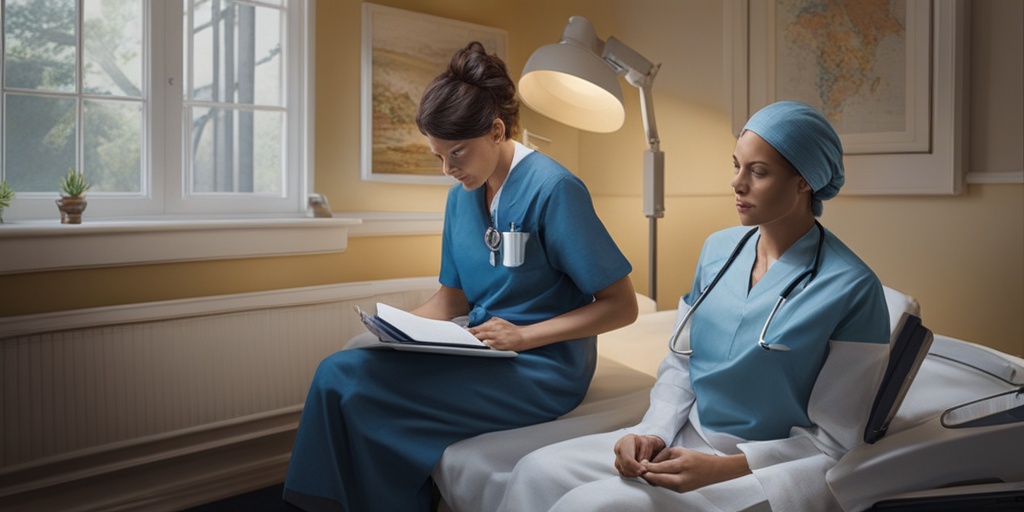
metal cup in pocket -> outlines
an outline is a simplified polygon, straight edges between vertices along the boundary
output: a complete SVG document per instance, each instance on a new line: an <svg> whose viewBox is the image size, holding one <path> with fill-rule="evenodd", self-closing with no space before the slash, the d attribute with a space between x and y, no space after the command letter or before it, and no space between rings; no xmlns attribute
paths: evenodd
<svg viewBox="0 0 1024 512"><path fill-rule="evenodd" d="M517 267L523 264L525 257L526 245L530 234L526 232L512 231L510 232L502 232L502 242L503 264L506 267Z"/></svg>

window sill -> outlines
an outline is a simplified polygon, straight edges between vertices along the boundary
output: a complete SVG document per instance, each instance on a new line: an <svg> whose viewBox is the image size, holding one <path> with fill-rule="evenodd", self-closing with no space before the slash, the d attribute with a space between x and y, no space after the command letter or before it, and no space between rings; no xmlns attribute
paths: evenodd
<svg viewBox="0 0 1024 512"><path fill-rule="evenodd" d="M349 229L349 236L354 237L409 236L424 235L440 235L443 230L443 213L389 212L334 212L335 218L343 218L358 219L360 222Z"/></svg>
<svg viewBox="0 0 1024 512"><path fill-rule="evenodd" d="M342 252L347 248L349 229L363 222L357 217L313 218L305 217L283 218L256 218L234 218L106 220L87 220L79 225L63 225L53 221L34 221L10 222L0 225L0 274L8 274L65 269L189 261Z"/></svg>

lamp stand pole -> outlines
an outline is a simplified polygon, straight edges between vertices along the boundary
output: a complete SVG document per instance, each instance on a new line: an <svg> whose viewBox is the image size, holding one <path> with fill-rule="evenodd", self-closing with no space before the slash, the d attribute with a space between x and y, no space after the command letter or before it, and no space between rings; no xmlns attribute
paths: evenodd
<svg viewBox="0 0 1024 512"><path fill-rule="evenodd" d="M627 81L639 88L642 118L649 147L644 154L643 189L643 210L649 221L649 297L657 303L657 219L664 216L664 154L660 149L660 141L657 131L651 90L655 76L660 68L660 64L652 66L644 76L639 76L627 74Z"/></svg>
<svg viewBox="0 0 1024 512"><path fill-rule="evenodd" d="M657 219L664 216L664 153L658 149L658 144L655 139L651 144L651 148L644 153L643 199L643 208L645 216L649 218L649 279L648 292L651 299L657 301Z"/></svg>
<svg viewBox="0 0 1024 512"><path fill-rule="evenodd" d="M656 302L657 290L656 292L657 285L656 272L657 260L657 217L648 217L649 221L649 253L648 258L650 271L649 274L649 290L650 298Z"/></svg>

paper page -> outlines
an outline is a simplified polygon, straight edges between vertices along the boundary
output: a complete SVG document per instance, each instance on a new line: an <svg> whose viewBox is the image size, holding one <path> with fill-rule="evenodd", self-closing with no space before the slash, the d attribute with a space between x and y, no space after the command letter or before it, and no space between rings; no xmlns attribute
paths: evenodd
<svg viewBox="0 0 1024 512"><path fill-rule="evenodd" d="M464 328L450 321L437 320L425 318L415 315L382 303L377 303L377 316L403 332L414 340L423 341L453 343L475 346L486 346Z"/></svg>

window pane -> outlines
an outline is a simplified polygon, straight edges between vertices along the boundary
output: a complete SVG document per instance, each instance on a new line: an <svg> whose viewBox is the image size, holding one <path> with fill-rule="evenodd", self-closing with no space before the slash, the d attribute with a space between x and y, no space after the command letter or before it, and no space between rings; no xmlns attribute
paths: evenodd
<svg viewBox="0 0 1024 512"><path fill-rule="evenodd" d="M192 5L194 9L190 41L192 45L193 61L191 71L193 91L191 99L198 101L270 105L279 106L283 104L282 95L282 15L279 9L240 4L230 0L195 0Z"/></svg>
<svg viewBox="0 0 1024 512"><path fill-rule="evenodd" d="M4 118L5 176L9 184L19 192L56 192L59 177L63 176L75 163L76 118L75 99L8 94L5 100Z"/></svg>
<svg viewBox="0 0 1024 512"><path fill-rule="evenodd" d="M259 8L256 11L256 25L255 32L258 36L253 43L255 48L254 61L254 75L253 84L255 103L265 105L283 105L281 84L283 60L281 53L282 46L281 42L283 38L281 12L275 9Z"/></svg>
<svg viewBox="0 0 1024 512"><path fill-rule="evenodd" d="M65 92L76 92L76 7L75 0L7 0L4 4L4 46L5 87Z"/></svg>
<svg viewBox="0 0 1024 512"><path fill-rule="evenodd" d="M216 108L194 107L192 111L192 151L191 180L193 193L213 193L250 192L259 194L279 196L283 195L283 167L284 155L283 130L285 115L280 112L254 111Z"/></svg>
<svg viewBox="0 0 1024 512"><path fill-rule="evenodd" d="M142 98L143 48L143 8L141 0L86 0L84 7L84 88L87 93L124 96L136 98Z"/></svg>
<svg viewBox="0 0 1024 512"><path fill-rule="evenodd" d="M142 154L143 106L141 102L88 100L84 102L83 122L84 154L84 170L93 184L92 191L115 192L130 192L139 193L142 189L143 161Z"/></svg>

